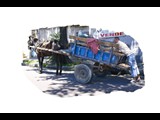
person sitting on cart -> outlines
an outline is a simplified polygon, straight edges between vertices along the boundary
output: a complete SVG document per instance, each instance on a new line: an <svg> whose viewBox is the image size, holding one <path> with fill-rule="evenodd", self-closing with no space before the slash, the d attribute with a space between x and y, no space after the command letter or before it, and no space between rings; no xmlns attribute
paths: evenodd
<svg viewBox="0 0 160 120"><path fill-rule="evenodd" d="M133 78L136 82L138 82L142 79L140 79L140 74L137 64L135 57L135 54L134 53L124 42L120 41L119 37L115 37L114 39L114 43L118 44L118 48L117 49L118 51L123 53L127 56L129 64L131 68L131 74Z"/></svg>

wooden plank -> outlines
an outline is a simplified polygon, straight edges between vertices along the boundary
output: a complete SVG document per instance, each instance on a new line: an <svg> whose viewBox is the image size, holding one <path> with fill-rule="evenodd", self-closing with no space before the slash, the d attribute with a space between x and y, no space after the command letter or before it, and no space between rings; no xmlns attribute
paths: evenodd
<svg viewBox="0 0 160 120"><path fill-rule="evenodd" d="M130 66L126 64L122 63L120 64L118 64L117 67L121 69L128 70L130 69Z"/></svg>
<svg viewBox="0 0 160 120"><path fill-rule="evenodd" d="M42 48L40 47L30 46L31 48L35 48L39 50L46 51L50 52L64 55L68 56L71 55L63 50L59 50L57 51L50 49Z"/></svg>
<svg viewBox="0 0 160 120"><path fill-rule="evenodd" d="M114 52L112 53L118 56L125 56L125 54L118 52Z"/></svg>
<svg viewBox="0 0 160 120"><path fill-rule="evenodd" d="M113 48L109 48L107 47L108 48L102 47L104 48L100 47L100 51L101 50L105 52L111 52L109 51ZM118 56L124 56L124 54L119 52L114 52L112 53ZM77 43L79 45L83 45L81 46L87 47L87 44L83 43L79 43L81 42Z"/></svg>
<svg viewBox="0 0 160 120"><path fill-rule="evenodd" d="M111 42L107 42L99 41L98 43L101 45L110 47L114 47L118 48L119 45Z"/></svg>
<svg viewBox="0 0 160 120"><path fill-rule="evenodd" d="M112 36L102 37L98 39L103 40L104 40L108 38L121 37L127 36L124 34L124 35Z"/></svg>
<svg viewBox="0 0 160 120"><path fill-rule="evenodd" d="M118 45L114 43L105 41L106 42L100 41L98 41L99 46L100 45L112 47L118 47ZM72 39L84 42L86 43L86 42L88 38L84 38L73 36L70 35L69 38Z"/></svg>
<svg viewBox="0 0 160 120"><path fill-rule="evenodd" d="M100 46L100 50L105 51L109 51L113 48L109 47L106 47Z"/></svg>
<svg viewBox="0 0 160 120"><path fill-rule="evenodd" d="M70 35L69 38L71 39L78 40L84 42L88 41L87 40L87 38L84 38L73 36Z"/></svg>
<svg viewBox="0 0 160 120"><path fill-rule="evenodd" d="M109 51L113 48L108 48L109 47L113 47L118 48L119 46L120 45L110 42L108 42L104 41L106 42L102 41L98 41L98 43L100 46L106 46L107 47L105 50L105 47L103 47L102 51L103 50L104 51L111 52ZM87 46L86 42L88 38L84 38L73 36L69 36L70 39L74 39L80 41L82 41L82 43L79 42L76 44L81 45L87 47ZM115 52L115 51L112 53L118 56L124 56L124 54L119 52ZM101 48L102 47L100 47L100 48Z"/></svg>
<svg viewBox="0 0 160 120"><path fill-rule="evenodd" d="M80 42L82 43L78 42L77 45L79 45L87 47L87 45L88 44L84 43Z"/></svg>
<svg viewBox="0 0 160 120"><path fill-rule="evenodd" d="M73 36L69 35L69 38L72 39L76 39L76 36Z"/></svg>

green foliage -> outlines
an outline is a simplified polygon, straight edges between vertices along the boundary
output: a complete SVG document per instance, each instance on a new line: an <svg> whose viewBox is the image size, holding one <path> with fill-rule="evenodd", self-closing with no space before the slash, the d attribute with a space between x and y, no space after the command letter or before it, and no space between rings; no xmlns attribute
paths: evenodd
<svg viewBox="0 0 160 120"><path fill-rule="evenodd" d="M72 63L64 64L64 66L73 66L79 64L78 62L76 63Z"/></svg>
<svg viewBox="0 0 160 120"><path fill-rule="evenodd" d="M43 63L43 67L47 67L47 63Z"/></svg>
<svg viewBox="0 0 160 120"><path fill-rule="evenodd" d="M52 33L51 35L50 33L51 40L60 40L60 33Z"/></svg>
<svg viewBox="0 0 160 120"><path fill-rule="evenodd" d="M25 63L29 63L27 62L30 60L26 59L22 61Z"/></svg>
<svg viewBox="0 0 160 120"><path fill-rule="evenodd" d="M33 60L25 59L24 61L23 59L23 62L25 65L29 65L34 64L38 62L38 60Z"/></svg>
<svg viewBox="0 0 160 120"><path fill-rule="evenodd" d="M56 63L54 56L49 56L47 63L48 64L50 64L55 65Z"/></svg>
<svg viewBox="0 0 160 120"><path fill-rule="evenodd" d="M47 65L56 65L55 57L53 56L49 56L48 60L46 62ZM68 61L65 65L64 63L63 66L70 66L68 67L73 66L81 63L78 61L74 62L72 62L68 63Z"/></svg>

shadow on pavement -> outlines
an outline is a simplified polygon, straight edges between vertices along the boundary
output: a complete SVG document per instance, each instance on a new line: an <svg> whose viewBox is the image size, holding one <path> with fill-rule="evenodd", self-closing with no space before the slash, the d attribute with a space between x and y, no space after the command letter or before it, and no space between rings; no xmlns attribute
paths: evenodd
<svg viewBox="0 0 160 120"><path fill-rule="evenodd" d="M44 79L46 80L51 79L54 81L49 85L53 86L51 88L45 91L42 92L47 93L54 95L56 95L60 97L67 97L76 96L80 96L84 94L91 96L97 95L97 92L106 93L110 93L114 91L118 91L133 92L137 90L142 88L144 85L133 84L131 81L126 78L115 76L107 76L103 78L94 77L91 83L89 84L81 84L75 81L73 73L65 73L61 76L49 76Z"/></svg>
<svg viewBox="0 0 160 120"><path fill-rule="evenodd" d="M53 95L55 95L59 97L69 97L85 95L91 96L95 96L103 93L108 94L115 91L133 92L144 87L144 83L143 85L135 84L132 83L127 76L114 76L112 75L101 78L95 77L93 77L92 82L89 84L81 84L77 82L76 81L74 77L73 71L62 71L65 72L61 75L63 76L56 76L55 74L55 70L53 71L48 71L47 69L43 69L43 74L39 76L39 80L37 80L38 82L41 81L41 82L50 80L48 87L48 89L42 92ZM31 68L33 69L28 69L25 71L33 71L38 72L38 69L36 68Z"/></svg>

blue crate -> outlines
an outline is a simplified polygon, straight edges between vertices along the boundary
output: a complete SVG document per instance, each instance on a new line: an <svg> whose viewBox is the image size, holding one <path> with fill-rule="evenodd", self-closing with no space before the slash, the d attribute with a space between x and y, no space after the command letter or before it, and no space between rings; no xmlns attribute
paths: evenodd
<svg viewBox="0 0 160 120"><path fill-rule="evenodd" d="M116 55L112 55L112 57L110 63L113 64L117 64L119 59L118 58Z"/></svg>
<svg viewBox="0 0 160 120"><path fill-rule="evenodd" d="M76 46L75 49L75 55L79 55L79 53L78 53L80 49L80 47ZM73 48L73 50L74 50L74 49ZM74 53L74 52L73 51L73 53Z"/></svg>
<svg viewBox="0 0 160 120"><path fill-rule="evenodd" d="M94 52L93 54L92 50L89 49L87 53L87 57L91 59L95 58L94 57Z"/></svg>
<svg viewBox="0 0 160 120"><path fill-rule="evenodd" d="M86 50L87 52L86 48L82 47L80 48L78 49L80 49L79 54L81 56L85 56Z"/></svg>
<svg viewBox="0 0 160 120"><path fill-rule="evenodd" d="M92 50L86 47L77 45L76 46L72 46L72 55L76 55L75 56L87 59L93 60L99 62L101 62L107 64L117 64L119 59L118 56L114 55L113 56L111 52L98 51L98 53L96 54L93 53Z"/></svg>
<svg viewBox="0 0 160 120"><path fill-rule="evenodd" d="M96 53L94 59L99 60L97 61L101 60L101 56L102 52L100 51L98 51L97 55Z"/></svg>
<svg viewBox="0 0 160 120"><path fill-rule="evenodd" d="M103 52L102 61L105 62L109 63L110 57L111 54L106 52L104 54Z"/></svg>

